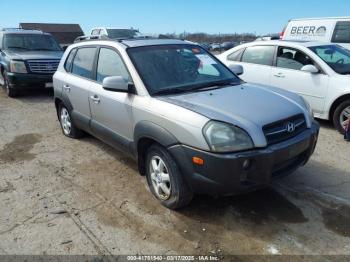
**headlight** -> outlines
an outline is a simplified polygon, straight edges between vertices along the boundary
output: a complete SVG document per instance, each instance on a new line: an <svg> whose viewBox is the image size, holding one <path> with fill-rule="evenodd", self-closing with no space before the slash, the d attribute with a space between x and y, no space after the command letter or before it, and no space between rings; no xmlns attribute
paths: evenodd
<svg viewBox="0 0 350 262"><path fill-rule="evenodd" d="M19 61L13 60L10 63L10 68L11 72L16 73L27 73L27 71L25 63L23 61Z"/></svg>
<svg viewBox="0 0 350 262"><path fill-rule="evenodd" d="M204 126L203 132L208 144L213 152L231 152L244 150L253 148L254 146L251 138L245 131L238 127L228 124L222 122L214 121L210 121Z"/></svg>
<svg viewBox="0 0 350 262"><path fill-rule="evenodd" d="M314 118L314 114L312 109L308 101L303 97L301 97L304 103L305 107L308 111L311 118L312 119Z"/></svg>

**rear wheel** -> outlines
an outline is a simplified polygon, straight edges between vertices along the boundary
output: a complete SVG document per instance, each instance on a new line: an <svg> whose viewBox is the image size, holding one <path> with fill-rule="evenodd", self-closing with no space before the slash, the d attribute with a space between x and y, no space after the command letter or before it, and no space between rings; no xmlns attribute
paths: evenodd
<svg viewBox="0 0 350 262"><path fill-rule="evenodd" d="M66 107L62 104L59 107L59 119L63 134L68 137L77 139L83 136L83 132L77 128L74 124L71 119L72 119L70 113Z"/></svg>
<svg viewBox="0 0 350 262"><path fill-rule="evenodd" d="M350 118L350 100L347 100L338 105L333 115L333 121L334 125L339 132L343 134L345 134L345 130L348 124L348 122Z"/></svg>
<svg viewBox="0 0 350 262"><path fill-rule="evenodd" d="M146 174L149 187L154 196L161 202L161 204L170 209L178 209L187 205L192 200L193 194L191 190L183 178L175 161L165 148L158 145L152 145L147 152L146 163Z"/></svg>
<svg viewBox="0 0 350 262"><path fill-rule="evenodd" d="M7 95L12 98L18 96L18 94L17 90L14 89L10 87L10 85L8 79L7 72L8 71L4 70L2 76L3 74L3 79L4 83L3 87L5 90Z"/></svg>

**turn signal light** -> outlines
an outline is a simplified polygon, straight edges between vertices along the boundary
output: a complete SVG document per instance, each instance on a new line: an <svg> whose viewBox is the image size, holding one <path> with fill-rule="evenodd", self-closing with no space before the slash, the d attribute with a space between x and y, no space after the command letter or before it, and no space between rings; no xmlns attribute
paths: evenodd
<svg viewBox="0 0 350 262"><path fill-rule="evenodd" d="M198 157L193 157L192 160L194 164L199 165L204 165L204 160Z"/></svg>

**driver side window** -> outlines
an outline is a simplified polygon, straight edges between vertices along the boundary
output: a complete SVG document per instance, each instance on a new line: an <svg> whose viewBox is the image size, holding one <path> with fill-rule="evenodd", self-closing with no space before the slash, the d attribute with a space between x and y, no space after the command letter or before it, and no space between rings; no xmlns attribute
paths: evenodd
<svg viewBox="0 0 350 262"><path fill-rule="evenodd" d="M96 81L102 83L104 79L105 78L111 76L121 76L126 80L131 82L131 78L122 59L119 54L115 51L111 49L107 48L101 48L99 54L97 70Z"/></svg>
<svg viewBox="0 0 350 262"><path fill-rule="evenodd" d="M314 65L314 64L310 57L298 50L286 47L279 47L278 49L277 58L277 62L276 66L282 68L290 69L295 70L299 70L306 65Z"/></svg>

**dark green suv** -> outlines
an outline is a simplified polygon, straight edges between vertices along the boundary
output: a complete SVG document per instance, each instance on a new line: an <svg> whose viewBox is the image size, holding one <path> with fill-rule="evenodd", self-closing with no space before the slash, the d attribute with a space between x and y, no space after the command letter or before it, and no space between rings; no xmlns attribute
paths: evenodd
<svg viewBox="0 0 350 262"><path fill-rule="evenodd" d="M6 91L9 97L16 97L22 90L44 88L52 88L52 77L55 72L56 71L63 53L62 49L52 35L41 31L17 29L3 29L0 32L0 85L2 85Z"/></svg>

